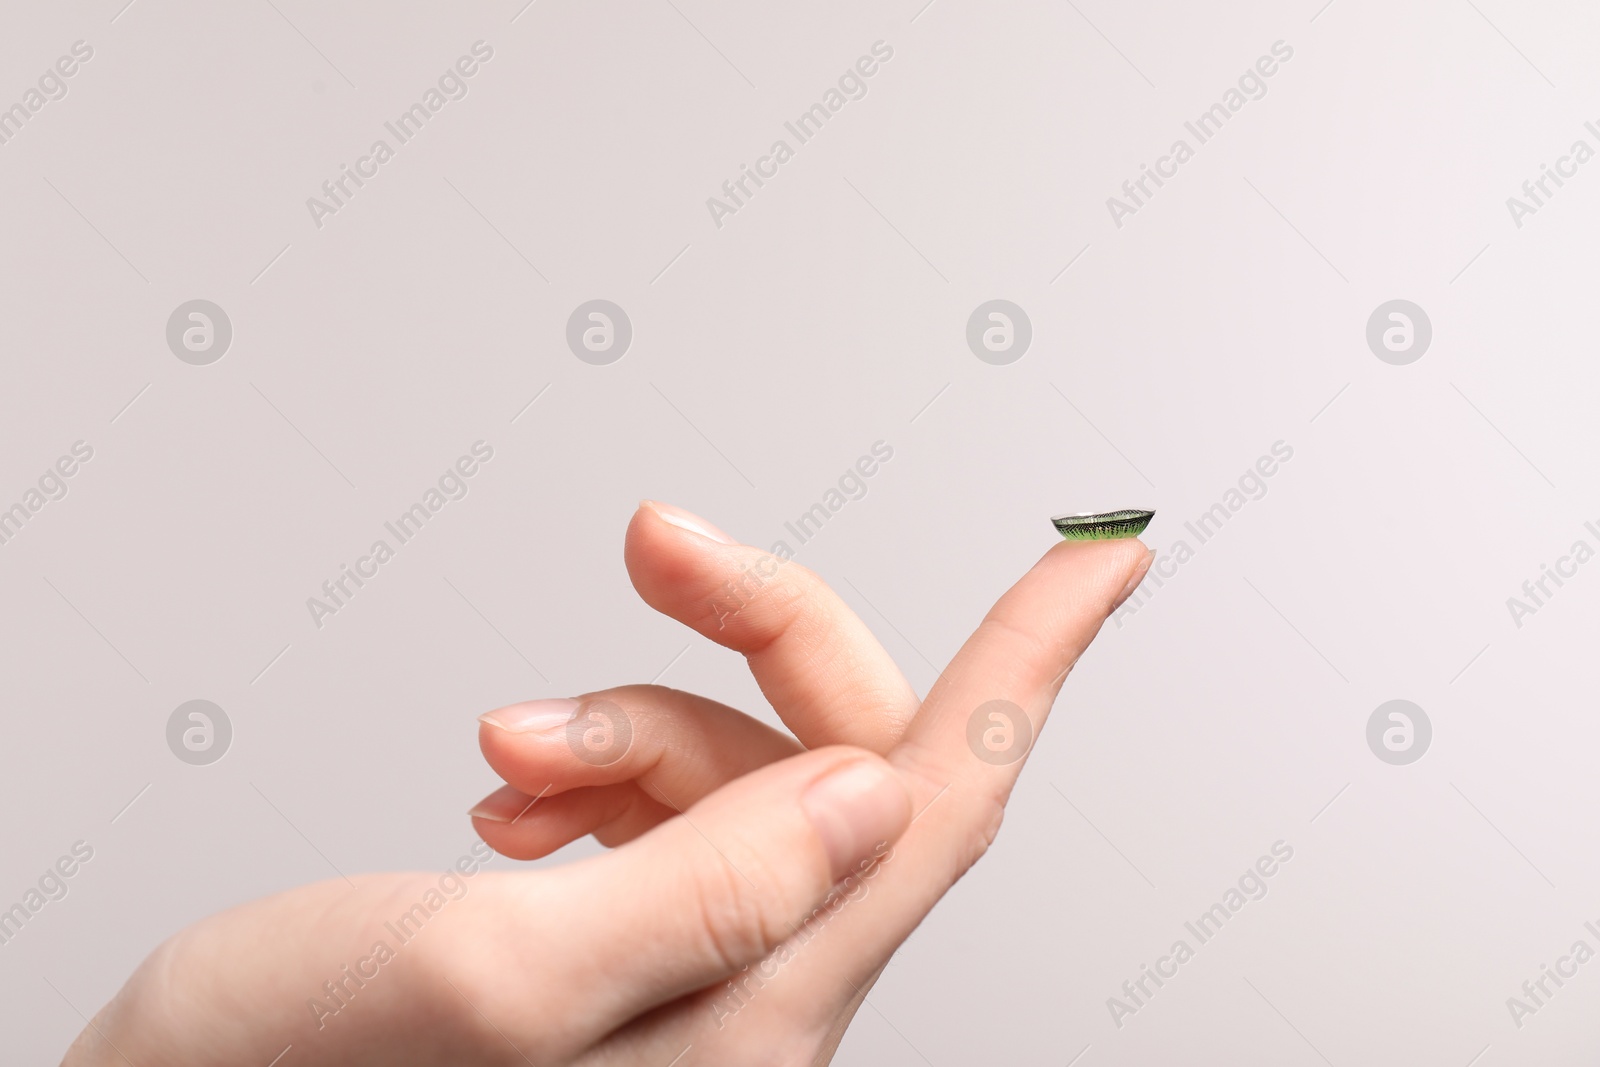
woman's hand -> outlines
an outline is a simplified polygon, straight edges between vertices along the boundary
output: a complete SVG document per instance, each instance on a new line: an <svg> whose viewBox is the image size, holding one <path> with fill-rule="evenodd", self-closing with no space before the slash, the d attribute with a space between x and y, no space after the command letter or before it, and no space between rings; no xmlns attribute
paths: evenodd
<svg viewBox="0 0 1600 1067"><path fill-rule="evenodd" d="M887 958L993 839L1017 771L1065 676L1111 611L1142 577L1150 557L1138 542L1062 543L1051 550L989 613L921 703L862 622L810 571L732 542L702 520L660 504L635 514L626 554L634 585L650 605L744 655L794 740L705 698L649 686L625 687L566 702L539 701L489 713L479 735L487 759L509 784L473 810L484 840L511 857L540 856L590 832L616 850L582 862L535 872L435 875L377 875L304 887L206 919L158 948L68 1053L67 1064L311 1064L825 1064Z"/></svg>

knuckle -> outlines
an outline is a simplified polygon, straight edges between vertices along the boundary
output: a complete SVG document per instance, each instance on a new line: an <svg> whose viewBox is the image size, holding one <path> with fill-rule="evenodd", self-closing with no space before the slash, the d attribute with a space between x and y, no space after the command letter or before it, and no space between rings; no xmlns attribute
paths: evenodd
<svg viewBox="0 0 1600 1067"><path fill-rule="evenodd" d="M826 1034L806 1032L793 1034L795 1028L792 1019L785 1019L786 1027L792 1032L788 1040L774 1041L771 1033L751 1027L728 1044L725 1063L738 1063L741 1067L812 1067L821 1061L817 1058Z"/></svg>
<svg viewBox="0 0 1600 1067"><path fill-rule="evenodd" d="M1004 820L1006 805L1002 799L989 795L979 797L975 807L972 832L964 836L964 846L958 854L958 877L969 869L985 854L997 838Z"/></svg>
<svg viewBox="0 0 1600 1067"><path fill-rule="evenodd" d="M1037 631L1031 627L1013 620L1007 612L998 607L983 618L978 627L979 633L994 637L999 642L1015 646L1019 652L1014 658L1024 662L1042 662L1059 658L1059 652L1042 641Z"/></svg>
<svg viewBox="0 0 1600 1067"><path fill-rule="evenodd" d="M701 868L695 877L693 889L707 951L716 963L730 973L767 955L786 939L792 931L784 918L790 911L786 889L767 866L752 859L742 859L737 869L730 860L720 858Z"/></svg>
<svg viewBox="0 0 1600 1067"><path fill-rule="evenodd" d="M1006 810L1005 799L984 783L962 788L963 782L952 787L950 799L960 806L956 817L957 823L948 839L949 843L947 855L951 866L951 883L960 878L985 855L998 836Z"/></svg>
<svg viewBox="0 0 1600 1067"><path fill-rule="evenodd" d="M946 856L951 866L951 882L959 878L984 856L997 837L1004 819L1010 788L1006 782L984 774L973 774L971 768L958 768L920 745L906 745L897 755L896 766L924 783L922 792L931 797L942 795L935 803L940 806L949 805L951 810L934 812L931 816L945 828Z"/></svg>
<svg viewBox="0 0 1600 1067"><path fill-rule="evenodd" d="M761 651L784 636L796 623L805 620L808 607L816 602L817 594L826 588L820 577L800 564L764 553L735 576L714 590L707 605L705 625L724 634L731 632L741 652L749 654Z"/></svg>

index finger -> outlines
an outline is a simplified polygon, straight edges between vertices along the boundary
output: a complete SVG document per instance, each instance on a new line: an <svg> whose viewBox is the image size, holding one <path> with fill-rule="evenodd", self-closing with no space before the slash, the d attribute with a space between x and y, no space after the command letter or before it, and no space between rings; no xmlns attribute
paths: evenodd
<svg viewBox="0 0 1600 1067"><path fill-rule="evenodd" d="M891 757L929 796L946 787L971 798L969 804L954 804L933 822L947 842L972 841L989 820L996 820L1065 679L1111 613L1145 575L1152 553L1137 539L1092 542L1064 542L1052 548L1030 571L999 599L942 674Z"/></svg>
<svg viewBox="0 0 1600 1067"><path fill-rule="evenodd" d="M894 951L956 880L981 856L996 835L1010 790L1065 678L1113 610L1149 568L1151 555L1139 541L1131 540L1058 543L998 601L945 670L889 758L911 789L916 817L874 877L870 899L837 915L839 935L823 950L791 963L823 984L839 971L865 974Z"/></svg>

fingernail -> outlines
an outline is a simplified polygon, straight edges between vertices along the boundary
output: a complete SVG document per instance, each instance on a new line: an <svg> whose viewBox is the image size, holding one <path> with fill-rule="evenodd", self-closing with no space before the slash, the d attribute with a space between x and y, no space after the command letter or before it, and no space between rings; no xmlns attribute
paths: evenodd
<svg viewBox="0 0 1600 1067"><path fill-rule="evenodd" d="M648 508L668 523L722 544L738 544L735 540L702 518L678 507L657 501L644 500L640 506Z"/></svg>
<svg viewBox="0 0 1600 1067"><path fill-rule="evenodd" d="M879 846L897 839L910 822L910 800L906 789L887 765L876 760L858 760L813 782L801 796L801 807L815 828L827 852L835 883L873 859Z"/></svg>
<svg viewBox="0 0 1600 1067"><path fill-rule="evenodd" d="M564 727L572 717L579 704L578 700L567 698L555 698L529 701L488 712L479 717L480 722L514 733L548 731Z"/></svg>
<svg viewBox="0 0 1600 1067"><path fill-rule="evenodd" d="M1151 567L1155 553L1153 549L1148 551L1143 560L1136 565L1128 581L1111 606L1111 611L1115 612L1132 594L1141 582Z"/></svg>
<svg viewBox="0 0 1600 1067"><path fill-rule="evenodd" d="M534 799L510 786L506 785L489 794L468 812L469 817L500 823L512 823L532 805Z"/></svg>

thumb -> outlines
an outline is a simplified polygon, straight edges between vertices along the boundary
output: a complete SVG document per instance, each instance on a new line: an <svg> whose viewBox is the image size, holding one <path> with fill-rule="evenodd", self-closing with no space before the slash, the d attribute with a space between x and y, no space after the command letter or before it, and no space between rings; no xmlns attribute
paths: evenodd
<svg viewBox="0 0 1600 1067"><path fill-rule="evenodd" d="M910 796L899 775L885 760L864 750L840 746L815 750L783 760L741 777L627 846L559 871L558 898L574 902L566 912L564 942L576 949L575 970L598 978L587 1006L604 1017L585 1021L613 1027L658 1004L722 980L765 957L798 932L841 880L866 869L902 834L911 821Z"/></svg>

